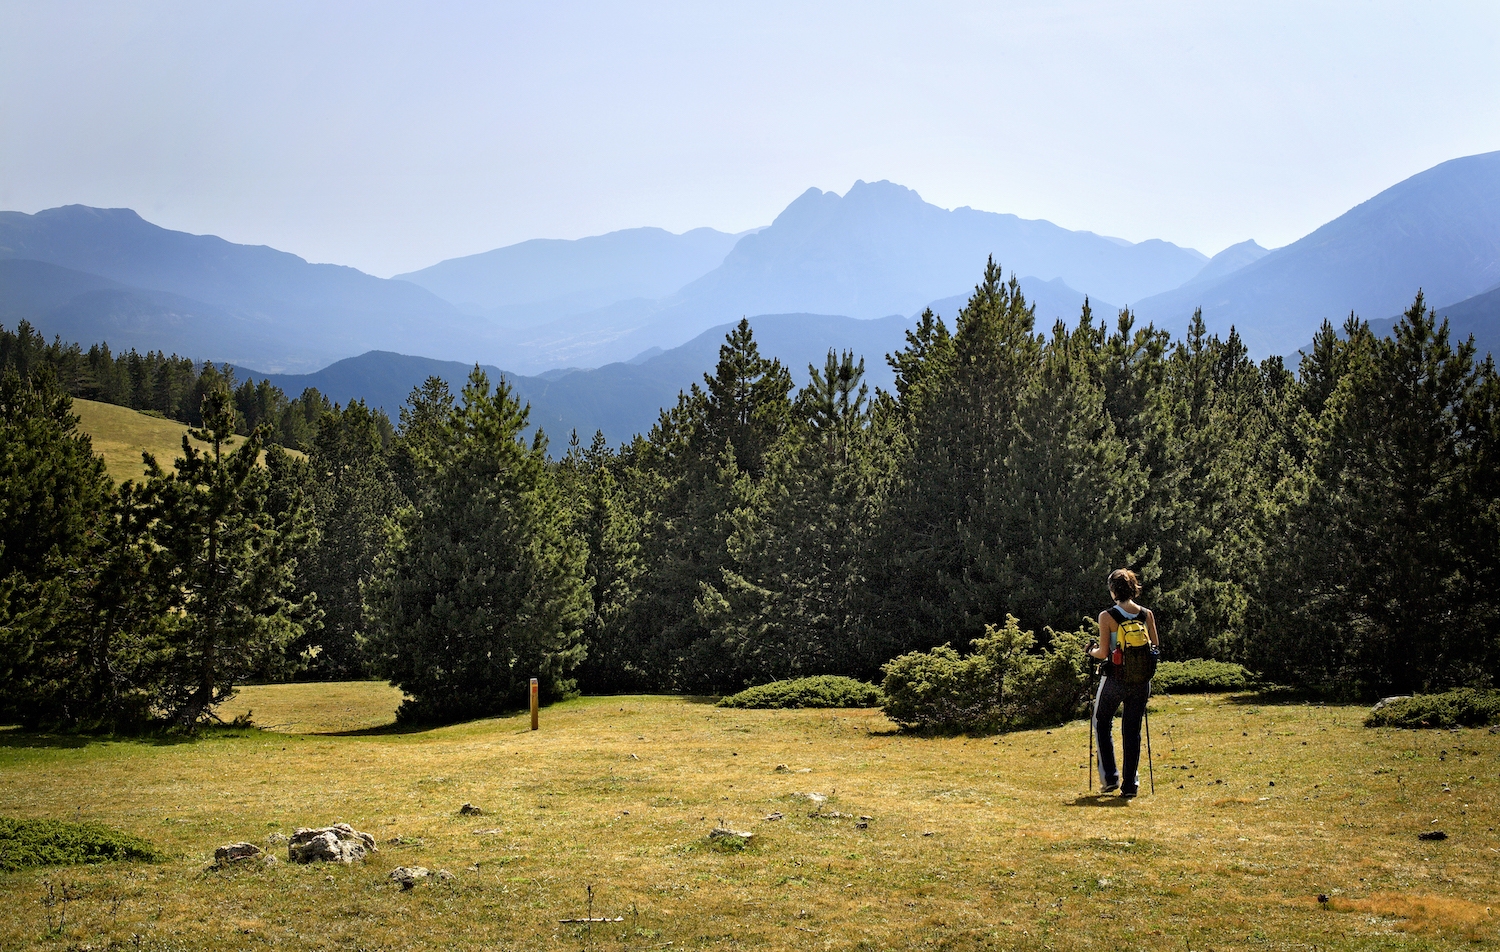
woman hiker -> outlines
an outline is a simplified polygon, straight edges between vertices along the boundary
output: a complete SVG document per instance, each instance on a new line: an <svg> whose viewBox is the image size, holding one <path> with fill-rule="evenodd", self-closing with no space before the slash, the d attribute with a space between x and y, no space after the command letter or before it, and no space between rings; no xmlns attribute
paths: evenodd
<svg viewBox="0 0 1500 952"><path fill-rule="evenodd" d="M1134 797L1138 791L1142 720L1150 693L1149 675L1139 683L1127 683L1124 651L1128 648L1142 648L1149 642L1151 655L1155 655L1160 645L1153 613L1136 602L1141 586L1138 577L1130 569L1117 569L1109 575L1108 586L1116 605L1098 615L1099 641L1088 650L1091 656L1105 662L1093 712L1101 789L1104 794L1119 790L1122 797ZM1117 771L1111 732L1114 715L1123 702L1124 708L1122 731L1123 770Z"/></svg>

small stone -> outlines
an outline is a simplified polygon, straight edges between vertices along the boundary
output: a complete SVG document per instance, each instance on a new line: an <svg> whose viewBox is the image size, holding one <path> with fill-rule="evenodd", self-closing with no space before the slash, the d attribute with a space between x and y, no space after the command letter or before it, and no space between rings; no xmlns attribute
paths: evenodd
<svg viewBox="0 0 1500 952"><path fill-rule="evenodd" d="M472 835L494 835L502 833L501 828L491 828L487 829L474 830Z"/></svg>
<svg viewBox="0 0 1500 952"><path fill-rule="evenodd" d="M264 867L273 867L279 864L279 861L275 855L269 853L265 853L259 858Z"/></svg>
<svg viewBox="0 0 1500 952"><path fill-rule="evenodd" d="M1317 902L1321 904L1327 904L1329 901L1329 897L1325 894L1319 894L1317 897Z"/></svg>
<svg viewBox="0 0 1500 952"><path fill-rule="evenodd" d="M764 821L769 822L779 821L783 819L784 816L779 810L768 815L764 819Z"/></svg>
<svg viewBox="0 0 1500 952"><path fill-rule="evenodd" d="M439 869L435 875L438 880L447 883L455 881L457 879L456 875L445 869Z"/></svg>
<svg viewBox="0 0 1500 952"><path fill-rule="evenodd" d="M268 834L265 841L268 845L275 846L283 845L287 843L289 839L287 835L279 832L273 832Z"/></svg>
<svg viewBox="0 0 1500 952"><path fill-rule="evenodd" d="M483 815L483 811L471 803L466 802L461 807L458 812L460 816L478 816Z"/></svg>
<svg viewBox="0 0 1500 952"><path fill-rule="evenodd" d="M754 834L750 832L740 831L725 827L715 827L709 834L709 841L717 841L729 837L735 837L744 841L747 846L753 838Z"/></svg>
<svg viewBox="0 0 1500 952"><path fill-rule="evenodd" d="M257 856L263 853L260 847L248 842L239 842L216 848L214 856L215 865L237 862Z"/></svg>
<svg viewBox="0 0 1500 952"><path fill-rule="evenodd" d="M1448 838L1446 833L1441 830L1435 830L1433 831L1423 832L1418 834L1418 839L1425 841L1441 841Z"/></svg>
<svg viewBox="0 0 1500 952"><path fill-rule="evenodd" d="M417 882L428 877L430 872L425 868L418 866L396 866L389 875L389 879L399 884L403 891L411 890Z"/></svg>
<svg viewBox="0 0 1500 952"><path fill-rule="evenodd" d="M781 763L783 764L777 764L774 768L774 772L790 772L790 768L787 764Z"/></svg>

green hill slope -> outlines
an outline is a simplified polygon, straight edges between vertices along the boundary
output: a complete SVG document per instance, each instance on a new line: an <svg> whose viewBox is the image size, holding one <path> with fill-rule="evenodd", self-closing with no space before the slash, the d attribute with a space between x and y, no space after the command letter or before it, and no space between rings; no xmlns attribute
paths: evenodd
<svg viewBox="0 0 1500 952"><path fill-rule="evenodd" d="M125 407L76 398L73 402L73 410L80 418L80 428L91 436L94 452L103 457L110 475L117 481L142 478L145 470L142 460L142 451L150 451L165 468L181 454L182 438L189 427L179 422L150 415Z"/></svg>
<svg viewBox="0 0 1500 952"><path fill-rule="evenodd" d="M73 409L80 419L80 428L91 437L94 452L103 457L110 475L117 481L142 478L145 472L142 451L150 451L164 468L170 468L172 461L182 455L182 438L189 428L185 424L140 412L129 408L78 398L74 398ZM292 455L303 455L292 449Z"/></svg>

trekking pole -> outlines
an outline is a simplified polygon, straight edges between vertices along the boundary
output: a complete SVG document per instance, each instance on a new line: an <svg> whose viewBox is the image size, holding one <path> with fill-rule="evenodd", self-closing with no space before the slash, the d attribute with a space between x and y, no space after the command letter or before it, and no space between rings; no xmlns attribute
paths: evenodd
<svg viewBox="0 0 1500 952"><path fill-rule="evenodd" d="M1154 760L1151 748L1149 720L1149 695L1145 712L1146 742L1148 757L1148 774L1150 778L1151 791L1154 796L1155 791L1154 786Z"/></svg>
<svg viewBox="0 0 1500 952"><path fill-rule="evenodd" d="M1095 701L1097 690L1090 691L1088 699L1089 742L1088 757L1088 790L1092 793L1092 781L1094 770L1093 766L1095 751L1094 733L1096 712Z"/></svg>
<svg viewBox="0 0 1500 952"><path fill-rule="evenodd" d="M1088 791L1092 793L1093 760L1094 754L1094 721L1095 713L1093 705L1090 703L1088 715L1089 726L1088 753Z"/></svg>

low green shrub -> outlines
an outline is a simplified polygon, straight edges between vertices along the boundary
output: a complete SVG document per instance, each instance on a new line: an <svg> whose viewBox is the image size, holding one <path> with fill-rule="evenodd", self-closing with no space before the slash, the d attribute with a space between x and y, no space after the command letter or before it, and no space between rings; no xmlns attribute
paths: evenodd
<svg viewBox="0 0 1500 952"><path fill-rule="evenodd" d="M24 820L0 817L0 871L15 871L31 867L75 865L121 860L157 861L164 858L151 844L138 837L94 823L76 823L52 820Z"/></svg>
<svg viewBox="0 0 1500 952"><path fill-rule="evenodd" d="M1243 690L1253 685L1254 679L1244 667L1238 664L1204 659L1192 659L1178 662L1163 662L1159 664L1153 680L1154 691L1161 693L1190 693L1221 692Z"/></svg>
<svg viewBox="0 0 1500 952"><path fill-rule="evenodd" d="M1464 688L1436 694L1415 696L1393 701L1371 712L1364 723L1368 727L1445 728L1462 726L1477 727L1500 723L1500 691L1486 691Z"/></svg>
<svg viewBox="0 0 1500 952"><path fill-rule="evenodd" d="M734 708L855 708L880 706L883 701L880 690L877 686L846 677L825 675L778 681L752 687L719 700L719 706Z"/></svg>
<svg viewBox="0 0 1500 952"><path fill-rule="evenodd" d="M1055 632L1047 628L1048 649L1037 651L1035 634L1020 629L1017 619L1009 615L1003 627L987 626L985 636L972 642L969 656L961 656L948 644L926 652L909 652L884 665L885 714L902 727L940 731L1008 731L1060 723L1083 715L1087 709L1087 689L1092 665L1084 650L1093 637L1087 629L1071 632Z"/></svg>

